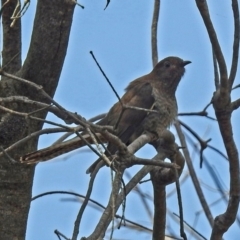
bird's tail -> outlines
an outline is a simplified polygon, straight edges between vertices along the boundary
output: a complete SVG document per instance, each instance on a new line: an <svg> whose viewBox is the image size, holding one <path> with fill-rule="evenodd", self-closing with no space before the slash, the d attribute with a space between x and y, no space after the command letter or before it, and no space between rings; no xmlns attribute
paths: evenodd
<svg viewBox="0 0 240 240"><path fill-rule="evenodd" d="M49 147L36 151L27 154L21 157L20 158L20 162L23 163L30 164L34 164L42 161L46 161L52 159L56 157L74 150L87 145L85 141L84 141L78 137L72 139L59 144L53 145ZM93 144L93 140L89 134L84 134L83 137L89 144ZM102 140L104 141L100 134L97 133L98 137Z"/></svg>

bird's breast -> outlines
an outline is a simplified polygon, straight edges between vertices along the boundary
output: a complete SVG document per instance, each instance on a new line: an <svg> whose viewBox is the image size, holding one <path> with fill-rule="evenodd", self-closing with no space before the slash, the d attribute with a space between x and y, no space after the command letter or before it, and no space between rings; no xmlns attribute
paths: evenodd
<svg viewBox="0 0 240 240"><path fill-rule="evenodd" d="M162 123L166 128L170 126L174 121L177 115L177 104L175 96L171 96L163 94L156 90L154 91L153 89L153 96L155 100L155 110L157 110L159 114L159 118Z"/></svg>

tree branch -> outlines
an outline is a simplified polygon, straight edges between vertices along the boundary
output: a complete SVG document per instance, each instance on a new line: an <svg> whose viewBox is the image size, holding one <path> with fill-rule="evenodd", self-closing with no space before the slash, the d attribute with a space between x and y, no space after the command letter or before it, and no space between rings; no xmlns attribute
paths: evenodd
<svg viewBox="0 0 240 240"><path fill-rule="evenodd" d="M210 17L206 0L196 0L196 3L202 17L208 33L212 46L214 53L217 59L220 71L220 76L221 76L220 80L221 88L221 92L229 91L228 90L228 82L227 69L225 61L220 45L218 41L217 35L216 33Z"/></svg>
<svg viewBox="0 0 240 240"><path fill-rule="evenodd" d="M238 99L236 100L231 103L231 107L232 111L233 111L239 108L240 106L240 99Z"/></svg>
<svg viewBox="0 0 240 240"><path fill-rule="evenodd" d="M236 75L238 63L239 51L240 30L239 19L239 12L238 1L236 0L232 0L232 5L234 24L234 37L233 48L232 61L230 73L229 80L229 89L231 89L233 85Z"/></svg>
<svg viewBox="0 0 240 240"><path fill-rule="evenodd" d="M174 124L178 134L181 144L184 148L183 151L190 174L194 185L199 198L201 204L203 208L209 222L212 227L213 224L213 218L210 210L208 205L206 201L203 193L195 171L193 167L192 162L190 158L187 146L184 135L183 135L182 131L178 122L177 122Z"/></svg>
<svg viewBox="0 0 240 240"><path fill-rule="evenodd" d="M154 2L154 6L152 22L151 31L151 40L152 48L151 46L152 52L152 64L154 68L158 62L158 51L157 38L158 22L160 10L160 0L155 0Z"/></svg>

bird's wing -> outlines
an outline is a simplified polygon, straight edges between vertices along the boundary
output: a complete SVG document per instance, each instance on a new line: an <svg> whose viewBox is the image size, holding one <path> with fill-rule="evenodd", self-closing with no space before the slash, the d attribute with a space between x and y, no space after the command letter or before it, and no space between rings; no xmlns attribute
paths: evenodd
<svg viewBox="0 0 240 240"><path fill-rule="evenodd" d="M117 127L117 135L121 140L123 142L128 145L138 137L141 135L143 130L142 123L149 112L132 109L126 109L122 115ZM152 87L150 83L146 82L144 78L139 78L131 83L126 90L126 92L121 99L121 101L124 105L141 108L147 109L151 109L155 101L152 95ZM103 125L108 125L115 126L119 118L123 108L121 103L119 102L112 107L105 118L101 120L98 124ZM102 159L98 159L87 169L86 173L92 173L97 165ZM107 148L110 153L113 154L119 149L113 144L109 143ZM105 153L108 155L108 152Z"/></svg>
<svg viewBox="0 0 240 240"><path fill-rule="evenodd" d="M141 78L136 80L130 84L128 88L126 89L127 91L123 96L121 100L123 104L128 106L142 108L146 109L150 109L154 103L154 99L152 95L152 87L150 83L141 81L143 79ZM126 109L123 113L117 127L117 135L126 145L130 144L132 140L130 140L131 136L136 132L143 133L139 129L143 120L147 116L148 112L140 110L132 109ZM117 102L110 110L107 116L107 124L114 126L117 122L119 118L120 114L122 110L122 106L120 102ZM116 151L115 147L111 144L107 147L112 154Z"/></svg>

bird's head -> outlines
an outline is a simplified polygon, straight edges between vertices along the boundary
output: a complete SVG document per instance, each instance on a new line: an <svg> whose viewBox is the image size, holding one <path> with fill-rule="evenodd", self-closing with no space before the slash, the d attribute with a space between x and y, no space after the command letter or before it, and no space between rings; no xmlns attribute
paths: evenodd
<svg viewBox="0 0 240 240"><path fill-rule="evenodd" d="M189 61L185 61L177 57L167 57L159 62L154 68L151 73L152 77L153 75L153 81L157 84L161 83L159 84L166 90L172 91L175 92L178 85L181 79L181 78L184 74L186 65L192 63Z"/></svg>

